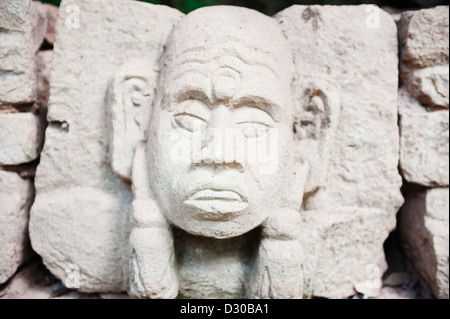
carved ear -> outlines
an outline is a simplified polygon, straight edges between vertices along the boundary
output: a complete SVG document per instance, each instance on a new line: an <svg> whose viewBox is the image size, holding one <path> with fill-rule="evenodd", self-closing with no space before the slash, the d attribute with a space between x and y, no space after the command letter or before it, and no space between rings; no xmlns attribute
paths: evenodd
<svg viewBox="0 0 450 319"><path fill-rule="evenodd" d="M309 175L305 187L304 192L309 193L325 185L327 173L327 167L330 149L335 132L338 128L338 120L340 109L340 104L338 91L335 85L325 80L314 80L314 81L299 83L297 87L297 102L294 115L294 126L293 128L298 151L298 156L304 161L308 162L310 169Z"/></svg>
<svg viewBox="0 0 450 319"><path fill-rule="evenodd" d="M156 84L157 74L156 67L149 63L143 60L135 59L121 66L113 76L110 81L108 91L108 104L110 135L110 150L111 166L114 173L127 181L131 181L131 171L133 158L135 150L137 144L145 139Z"/></svg>

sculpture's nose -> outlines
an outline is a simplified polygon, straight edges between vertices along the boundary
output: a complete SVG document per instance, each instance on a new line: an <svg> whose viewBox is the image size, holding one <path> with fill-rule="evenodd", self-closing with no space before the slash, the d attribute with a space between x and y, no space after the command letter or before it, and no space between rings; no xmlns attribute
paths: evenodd
<svg viewBox="0 0 450 319"><path fill-rule="evenodd" d="M238 146L243 144L239 142L240 135L236 133L238 129L233 118L231 110L224 106L220 106L213 110L207 127L202 134L201 148L196 163L199 166L210 165L218 168L223 167L235 168L241 171L243 170L243 163L241 155L244 151Z"/></svg>

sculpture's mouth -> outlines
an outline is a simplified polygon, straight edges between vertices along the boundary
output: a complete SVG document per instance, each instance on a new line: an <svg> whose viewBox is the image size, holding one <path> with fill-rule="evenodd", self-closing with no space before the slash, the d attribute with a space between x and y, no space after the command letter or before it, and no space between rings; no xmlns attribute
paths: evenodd
<svg viewBox="0 0 450 319"><path fill-rule="evenodd" d="M226 216L243 210L248 207L248 199L244 196L232 190L210 189L202 189L195 192L189 196L187 198L184 202L187 205L199 209L205 213L202 217L206 219L219 220L226 219Z"/></svg>

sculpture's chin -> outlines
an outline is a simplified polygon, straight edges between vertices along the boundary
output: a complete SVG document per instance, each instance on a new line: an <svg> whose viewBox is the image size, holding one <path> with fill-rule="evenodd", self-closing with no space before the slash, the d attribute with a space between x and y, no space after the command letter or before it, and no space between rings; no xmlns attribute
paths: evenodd
<svg viewBox="0 0 450 319"><path fill-rule="evenodd" d="M213 238L218 239L226 239L236 237L246 233L261 225L267 216L260 214L252 214L248 206L246 208L238 211L229 211L224 212L216 211L210 212L200 209L192 208L184 210L182 214L177 214L167 217L173 225L193 235Z"/></svg>
<svg viewBox="0 0 450 319"><path fill-rule="evenodd" d="M192 235L212 238L217 239L228 239L240 236L254 229L260 225L255 225L254 227L247 229L226 229L227 226L223 225L222 227L212 227L212 229L205 229L204 226L199 228L185 228L179 227L183 230Z"/></svg>

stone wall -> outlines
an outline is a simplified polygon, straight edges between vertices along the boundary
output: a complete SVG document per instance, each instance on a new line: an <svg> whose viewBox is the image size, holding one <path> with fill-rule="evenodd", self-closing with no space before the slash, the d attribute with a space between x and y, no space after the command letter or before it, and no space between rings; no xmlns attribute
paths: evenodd
<svg viewBox="0 0 450 319"><path fill-rule="evenodd" d="M50 38L52 33L52 25L56 17L57 8L35 2L25 1L2 1L0 5L0 204L0 223L2 230L0 234L0 283L4 283L14 274L18 267L30 257L32 252L29 241L28 230L29 211L34 199L34 176L40 153L43 145L46 122L46 114L49 91L49 83L50 67L52 52L44 48L51 48L54 40Z"/></svg>
<svg viewBox="0 0 450 319"><path fill-rule="evenodd" d="M298 88L304 83L321 88L330 99L329 107L337 110L332 134L323 137L325 146L319 158L313 158L313 182L307 186L301 209L303 230L300 241L304 244L304 297L344 298L357 294L375 298L380 292L382 275L387 268L382 244L391 232L397 229L413 273L423 280L436 298L449 298L448 268L449 234L449 98L448 94L449 8L443 7L402 13L396 24L389 15L373 6L292 6L275 16L292 49ZM53 275L66 283L68 266L75 265L80 276L79 291L94 293L124 293L128 288L127 254L131 203L131 188L128 182L114 175L111 169L104 109L96 105L103 105L109 78L126 59L137 56L153 61L157 59L172 28L183 16L171 8L138 3L78 1L84 15L81 30L89 24L90 32L67 28L66 22L71 11L62 10L56 24L57 8L26 0L0 3L0 228L0 286L7 287L18 268L37 252ZM179 231L175 233L176 257L179 263L180 296L189 298L242 297L252 248L258 235L254 232L243 238L210 241ZM295 119L294 130L299 150L307 153L312 144L304 142L299 119ZM151 18L151 27L128 20L131 15L138 21ZM55 64L51 70L56 23ZM31 213L31 249L28 228L30 209ZM229 273L230 278L223 278L218 273ZM98 25L99 16L107 22ZM372 13L378 20L369 20Z"/></svg>
<svg viewBox="0 0 450 319"><path fill-rule="evenodd" d="M437 7L432 9L403 13L399 22L399 36L401 44L401 54L400 69L401 85L399 89L400 163L399 167L405 182L404 189L405 203L401 210L399 218L399 227L405 251L415 268L432 290L434 297L449 299L449 144L449 7Z"/></svg>

